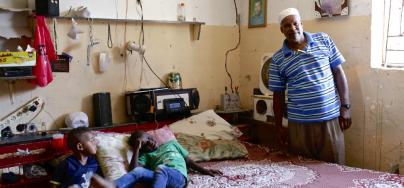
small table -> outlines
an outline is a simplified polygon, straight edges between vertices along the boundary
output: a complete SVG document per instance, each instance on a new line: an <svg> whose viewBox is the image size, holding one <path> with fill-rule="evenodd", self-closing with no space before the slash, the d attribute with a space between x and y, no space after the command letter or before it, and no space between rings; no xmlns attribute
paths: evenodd
<svg viewBox="0 0 404 188"><path fill-rule="evenodd" d="M239 121L239 113L247 112L249 110L244 109L241 109L233 111L215 110L215 114L216 113L227 121L228 121L233 124L234 123L238 123Z"/></svg>

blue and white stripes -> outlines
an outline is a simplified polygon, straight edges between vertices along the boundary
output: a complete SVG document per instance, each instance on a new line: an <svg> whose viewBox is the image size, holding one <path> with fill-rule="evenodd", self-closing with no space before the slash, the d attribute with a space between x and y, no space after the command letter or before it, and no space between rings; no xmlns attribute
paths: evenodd
<svg viewBox="0 0 404 188"><path fill-rule="evenodd" d="M345 60L330 37L324 33L318 33L312 34L304 31L307 42L305 49L297 51L293 51L287 47L286 39L282 48L273 55L269 71L269 88L273 91L283 91L287 89L288 101L288 120L295 122L319 122L329 120L339 116L339 100L335 85L331 68L338 66L345 61Z"/></svg>

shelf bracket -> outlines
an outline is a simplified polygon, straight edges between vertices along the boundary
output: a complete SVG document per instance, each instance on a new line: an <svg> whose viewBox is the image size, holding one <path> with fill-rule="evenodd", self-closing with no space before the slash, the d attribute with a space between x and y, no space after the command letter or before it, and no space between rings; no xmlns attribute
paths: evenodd
<svg viewBox="0 0 404 188"><path fill-rule="evenodd" d="M201 24L197 23L193 24L190 24L190 30L191 36L191 40L199 40L200 38L201 28Z"/></svg>

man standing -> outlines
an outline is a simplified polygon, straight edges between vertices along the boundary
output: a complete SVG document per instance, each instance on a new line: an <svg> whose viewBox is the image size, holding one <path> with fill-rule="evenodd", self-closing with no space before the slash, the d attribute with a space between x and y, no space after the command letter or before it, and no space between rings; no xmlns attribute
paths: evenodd
<svg viewBox="0 0 404 188"><path fill-rule="evenodd" d="M351 124L349 93L346 77L341 65L345 60L330 37L324 33L313 33L303 32L303 27L298 10L294 8L288 8L279 13L280 29L286 39L284 40L283 47L272 56L273 60L270 65L269 76L269 87L274 93L274 103L275 125L278 127L282 126L282 118L285 113L285 92L287 89L287 113L290 144L290 148L292 152L312 158L329 162L333 162L341 164L345 164L345 157L344 136L342 131L349 128Z"/></svg>

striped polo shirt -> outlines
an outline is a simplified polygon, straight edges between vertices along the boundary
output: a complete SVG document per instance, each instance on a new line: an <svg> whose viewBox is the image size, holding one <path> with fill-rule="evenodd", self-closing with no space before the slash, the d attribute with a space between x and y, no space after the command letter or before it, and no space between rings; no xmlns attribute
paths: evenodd
<svg viewBox="0 0 404 188"><path fill-rule="evenodd" d="M288 120L294 122L302 123L319 122L333 119L339 116L339 111L340 107L339 100L331 69L345 62L345 60L330 37L324 33L312 33L304 32L307 42L306 47L302 50L294 51L287 46L287 41L285 40L282 48L273 55L269 71L269 87L271 91L285 91L287 88L287 95L288 99L287 104Z"/></svg>

